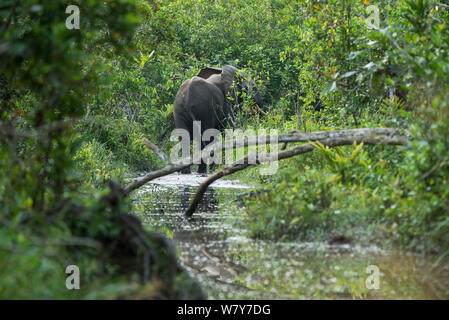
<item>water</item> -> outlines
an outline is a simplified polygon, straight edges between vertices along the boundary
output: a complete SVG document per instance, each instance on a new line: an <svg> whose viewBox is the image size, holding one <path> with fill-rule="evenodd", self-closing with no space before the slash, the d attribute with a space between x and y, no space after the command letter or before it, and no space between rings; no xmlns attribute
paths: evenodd
<svg viewBox="0 0 449 320"><path fill-rule="evenodd" d="M449 266L433 267L434 259L427 258L408 252L395 249L384 249L374 245L346 244L330 244L322 242L280 243L249 239L242 223L237 223L244 213L234 200L241 192L246 192L252 187L235 181L218 180L207 191L198 209L191 219L186 219L183 215L199 184L205 178L197 174L183 175L177 173L152 181L133 194L137 214L146 226L163 232L173 239L178 249L180 261L191 274L197 278L212 299L352 299L357 298L380 299L449 299ZM374 271L367 272L367 266L374 266Z"/></svg>

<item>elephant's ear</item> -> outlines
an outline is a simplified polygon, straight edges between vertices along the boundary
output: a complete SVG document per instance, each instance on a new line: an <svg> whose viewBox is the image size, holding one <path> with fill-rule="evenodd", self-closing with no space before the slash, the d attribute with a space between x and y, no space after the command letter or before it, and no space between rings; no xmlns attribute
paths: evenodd
<svg viewBox="0 0 449 320"><path fill-rule="evenodd" d="M239 91L238 86L238 80L236 77L237 73L239 73L239 70L233 66L229 65L225 65L221 74L221 78L224 85L226 95L228 96L235 97L235 91Z"/></svg>
<svg viewBox="0 0 449 320"><path fill-rule="evenodd" d="M211 67L208 67L201 69L197 76L202 78L207 79L212 75L216 74L220 74L222 73L222 69L220 68Z"/></svg>

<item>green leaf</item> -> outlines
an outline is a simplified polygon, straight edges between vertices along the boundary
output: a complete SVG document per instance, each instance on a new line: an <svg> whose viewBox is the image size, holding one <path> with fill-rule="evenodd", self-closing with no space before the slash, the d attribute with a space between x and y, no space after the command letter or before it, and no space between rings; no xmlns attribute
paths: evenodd
<svg viewBox="0 0 449 320"><path fill-rule="evenodd" d="M324 90L324 93L329 93L335 91L337 87L337 85L335 81L331 81L333 82L330 82Z"/></svg>
<svg viewBox="0 0 449 320"><path fill-rule="evenodd" d="M351 52L349 55L348 60L352 60L356 58L356 57L362 53L362 51L353 51L355 52Z"/></svg>
<svg viewBox="0 0 449 320"><path fill-rule="evenodd" d="M350 71L345 73L339 78L344 79L342 78L347 78L357 73L359 71Z"/></svg>

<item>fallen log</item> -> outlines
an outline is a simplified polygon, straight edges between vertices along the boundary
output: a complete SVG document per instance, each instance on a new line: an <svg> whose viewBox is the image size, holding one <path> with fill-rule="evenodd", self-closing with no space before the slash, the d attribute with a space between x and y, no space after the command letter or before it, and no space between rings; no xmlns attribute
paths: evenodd
<svg viewBox="0 0 449 320"><path fill-rule="evenodd" d="M169 165L161 169L154 171L153 171L142 177L138 179L134 182L126 187L125 187L123 192L125 196L130 194L133 191L137 189L150 181L163 176L169 175L169 174L183 170L185 168L189 167L193 164L191 163L187 164L175 165Z"/></svg>
<svg viewBox="0 0 449 320"><path fill-rule="evenodd" d="M252 164L248 163L248 159L255 156L249 153L234 163L227 165L221 170L210 176L200 185L194 198L188 209L186 210L185 214L188 218L194 213L209 185L215 181L223 177L253 166L267 162L276 161L313 151L317 147L312 143L308 143L273 154L264 154L255 155L256 162ZM386 145L405 145L408 139L404 136L392 135L390 131L385 131L386 135L380 134L381 131L375 130L363 129L365 134L361 134L361 129L350 130L335 131L330 134L318 133L314 133L316 138L325 138L314 140L320 142L323 146L332 147L347 145L351 145L354 143L362 143L369 145L375 145L379 144Z"/></svg>
<svg viewBox="0 0 449 320"><path fill-rule="evenodd" d="M257 136L234 140L230 143L225 143L220 146L215 143L209 145L203 149L203 154L209 154L213 150L220 152L231 149L256 145L262 141L264 144L279 143L289 143L308 142L308 143L275 153L267 153L255 154L250 152L242 158L229 165L225 165L223 169L209 176L200 186L191 204L185 213L188 217L192 215L196 209L209 185L220 178L245 169L249 167L269 162L276 161L312 151L316 148L312 142L320 142L323 146L332 147L350 145L354 143L363 143L369 145L407 145L407 137L400 133L399 129L389 128L361 128L357 129L311 132L301 132L296 130L285 134L277 135ZM180 160L174 163L170 162L168 157L155 145L148 140L144 138L144 145L155 152L166 165L164 168L151 172L135 181L123 189L124 195L128 195L135 190L152 180L184 169L198 163L201 154L197 154ZM247 159L251 159L250 164Z"/></svg>
<svg viewBox="0 0 449 320"><path fill-rule="evenodd" d="M274 135L256 136L246 137L242 139L236 139L231 143L227 143L220 149L223 151L240 147L255 146L262 141L268 144L272 143L274 141L277 143L291 143L315 141L320 141L326 139L340 139L343 137L349 137L357 139L364 138L367 144L405 145L407 142L407 137L401 134L399 130L394 128L359 128L357 129L349 129L328 131L302 132L298 130L294 130L286 134ZM215 142L205 147L203 152L207 154L216 148ZM379 143L379 138L387 140L382 140L383 143Z"/></svg>

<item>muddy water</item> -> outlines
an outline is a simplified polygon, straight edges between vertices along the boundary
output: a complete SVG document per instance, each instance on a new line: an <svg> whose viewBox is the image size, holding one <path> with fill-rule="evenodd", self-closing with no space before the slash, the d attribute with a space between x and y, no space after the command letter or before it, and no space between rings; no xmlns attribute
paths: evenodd
<svg viewBox="0 0 449 320"><path fill-rule="evenodd" d="M187 175L175 174L152 181L133 195L135 208L144 225L167 234L176 244L181 262L188 271L200 281L210 298L227 299L233 298L290 299L352 299L356 298L381 299L449 299L449 270L447 266L435 265L434 260L399 250L383 249L377 246L365 246L361 244L329 244L321 242L305 243L277 243L251 239L247 237L247 231L242 223L238 223L244 213L235 200L238 194L248 191L252 187L233 181L216 181L208 191L192 219L185 219L183 215L199 184L205 178L195 174Z"/></svg>

